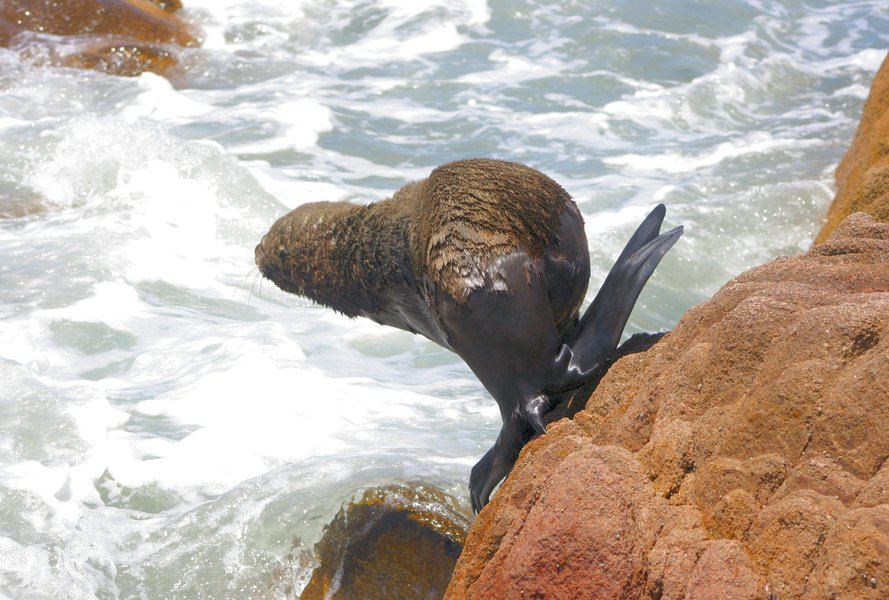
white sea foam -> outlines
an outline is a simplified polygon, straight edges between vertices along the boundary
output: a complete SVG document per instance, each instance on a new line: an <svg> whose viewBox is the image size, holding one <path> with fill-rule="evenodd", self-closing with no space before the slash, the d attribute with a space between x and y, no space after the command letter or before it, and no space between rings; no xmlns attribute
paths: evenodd
<svg viewBox="0 0 889 600"><path fill-rule="evenodd" d="M301 181L295 175L307 175L304 172L290 175L280 169L271 168L267 163L254 163L247 166L262 186L266 190L281 202L283 206L292 209L301 204L316 201L342 201L347 199L349 192L341 185L325 181L312 180L308 181Z"/></svg>
<svg viewBox="0 0 889 600"><path fill-rule="evenodd" d="M281 102L267 108L262 114L274 124L274 133L261 140L233 145L232 150L246 154L261 154L293 149L298 150L314 146L317 142L320 134L332 130L334 126L331 110L320 103L303 98L290 101ZM251 108L246 114L254 114L255 108ZM229 114L229 118L238 116Z"/></svg>
<svg viewBox="0 0 889 600"><path fill-rule="evenodd" d="M217 239L217 190L207 182L183 177L173 164L153 161L138 170L120 172L118 188L114 191L134 206L133 223L140 230L124 251L131 265L126 274L130 281L162 280L181 286L203 289L212 286L216 276L212 264L223 256L225 250ZM148 235L139 235L143 231Z"/></svg>
<svg viewBox="0 0 889 600"><path fill-rule="evenodd" d="M672 152L655 155L647 155L631 154L609 157L604 160L606 164L626 167L635 171L660 171L668 173L688 173L715 166L725 161L755 154L763 154L786 150L798 151L823 144L820 140L776 139L765 133L757 133L737 142L727 142L721 143L699 154Z"/></svg>
<svg viewBox="0 0 889 600"><path fill-rule="evenodd" d="M166 78L147 72L140 75L137 80L141 92L121 110L121 116L125 119L132 121L148 118L166 122L172 121L183 122L205 115L212 110L211 106L192 99L184 91L176 90Z"/></svg>
<svg viewBox="0 0 889 600"><path fill-rule="evenodd" d="M460 81L470 84L478 84L507 81L516 83L556 75L568 67L557 60L544 56L531 58L508 53L499 49L492 52L488 59L496 65L494 69L470 74L461 77Z"/></svg>

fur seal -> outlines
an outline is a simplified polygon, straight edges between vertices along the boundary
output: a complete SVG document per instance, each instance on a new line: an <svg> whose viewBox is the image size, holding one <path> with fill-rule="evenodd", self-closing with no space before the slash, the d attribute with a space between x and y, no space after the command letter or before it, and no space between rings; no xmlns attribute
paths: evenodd
<svg viewBox="0 0 889 600"><path fill-rule="evenodd" d="M547 175L524 165L492 159L473 159L448 163L433 170L427 179L404 186L389 199L367 205L321 202L302 205L276 221L255 249L256 263L263 275L284 291L301 295L352 317L358 316L424 336L461 356L499 405L503 424L495 444L472 469L469 486L473 509L479 511L488 501L492 490L510 471L524 443L544 429L543 417L553 406L554 397L589 380L613 354L639 293L659 262L682 233L682 226L659 235L666 208L659 204L640 225L617 260L590 307L579 317L590 274L589 255L581 214L568 193Z"/></svg>

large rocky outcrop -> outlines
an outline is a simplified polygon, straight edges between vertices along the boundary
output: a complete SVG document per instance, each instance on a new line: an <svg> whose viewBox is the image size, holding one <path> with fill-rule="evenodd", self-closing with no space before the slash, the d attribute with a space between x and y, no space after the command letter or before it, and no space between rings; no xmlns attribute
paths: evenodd
<svg viewBox="0 0 889 600"><path fill-rule="evenodd" d="M548 433L527 445L512 474L473 524L446 598L658 598L783 599L798 598L889 599L889 283L889 226L860 213L848 217L827 241L800 257L778 259L735 278L709 301L689 311L673 331L649 351L625 357L613 365L581 413L551 425Z"/></svg>
<svg viewBox="0 0 889 600"><path fill-rule="evenodd" d="M837 196L815 246L804 256L776 260L734 278L709 301L689 311L672 332L648 352L623 357L612 366L580 413L551 424L547 434L528 443L510 477L473 524L445 597L452 599L548 598L752 599L889 599L889 233L889 57L876 76L855 140L837 170Z"/></svg>
<svg viewBox="0 0 889 600"><path fill-rule="evenodd" d="M3 0L0 4L0 46L12 48L35 62L98 70L117 75L135 75L147 71L168 76L178 63L180 50L200 45L199 33L176 13L182 6L179 0Z"/></svg>
<svg viewBox="0 0 889 600"><path fill-rule="evenodd" d="M875 78L863 109L860 123L852 142L836 171L837 194L827 216L827 221L816 241L824 241L841 221L852 212L863 211L884 222L889 221L889 56L888 54Z"/></svg>

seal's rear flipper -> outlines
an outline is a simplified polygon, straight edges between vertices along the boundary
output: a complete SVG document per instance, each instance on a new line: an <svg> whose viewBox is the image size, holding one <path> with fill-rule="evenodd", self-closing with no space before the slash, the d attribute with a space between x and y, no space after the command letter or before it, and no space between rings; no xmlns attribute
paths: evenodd
<svg viewBox="0 0 889 600"><path fill-rule="evenodd" d="M631 238L609 273L592 303L586 311L571 335L560 349L555 362L558 386L563 389L581 384L612 355L617 346L626 323L642 289L662 258L684 232L681 226L663 234L657 235L665 214L665 208L661 203L649 214Z"/></svg>
<svg viewBox="0 0 889 600"><path fill-rule="evenodd" d="M632 254L657 237L666 214L666 209L665 205L661 203L655 207L637 228L633 235L627 243L619 257L615 262L616 265L624 261Z"/></svg>

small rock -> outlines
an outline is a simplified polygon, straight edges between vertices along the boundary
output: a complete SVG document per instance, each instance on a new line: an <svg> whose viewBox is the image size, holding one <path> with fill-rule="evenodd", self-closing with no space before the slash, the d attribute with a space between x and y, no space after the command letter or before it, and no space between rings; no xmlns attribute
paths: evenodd
<svg viewBox="0 0 889 600"><path fill-rule="evenodd" d="M344 507L327 527L323 537L315 549L319 564L299 600L373 600L442 598L455 564L462 549L469 520L458 506L457 501L440 490L428 485L393 485L367 490L361 499Z"/></svg>
<svg viewBox="0 0 889 600"><path fill-rule="evenodd" d="M179 62L178 55L185 48L200 46L200 33L177 14L182 4L176 0L4 0L0 5L0 46L10 47L37 64L45 63L56 65L99 70L111 74L131 76L147 71L168 76Z"/></svg>

